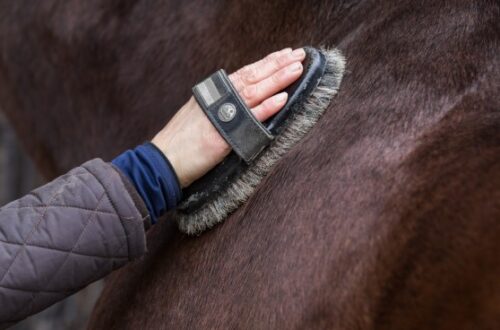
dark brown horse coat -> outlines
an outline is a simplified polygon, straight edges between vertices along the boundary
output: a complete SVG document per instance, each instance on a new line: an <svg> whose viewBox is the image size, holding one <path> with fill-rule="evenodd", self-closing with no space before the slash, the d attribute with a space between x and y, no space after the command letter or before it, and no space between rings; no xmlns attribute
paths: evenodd
<svg viewBox="0 0 500 330"><path fill-rule="evenodd" d="M124 149L152 137L188 97L193 84L218 67L233 69L283 46L336 45L347 55L347 73L337 97L311 133L276 166L247 204L216 228L196 239L182 235L168 218L149 232L149 256L113 274L89 324L92 329L221 328L438 329L500 329L500 65L500 5L498 0L396 1L216 1L48 0L42 1L0 0L0 104L40 167L51 178L90 158L100 156L109 159Z"/></svg>

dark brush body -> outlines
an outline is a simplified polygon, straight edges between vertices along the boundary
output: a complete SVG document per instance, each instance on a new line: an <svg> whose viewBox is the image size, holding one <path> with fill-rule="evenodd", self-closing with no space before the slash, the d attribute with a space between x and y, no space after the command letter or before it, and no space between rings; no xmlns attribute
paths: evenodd
<svg viewBox="0 0 500 330"><path fill-rule="evenodd" d="M87 159L98 156L108 159L154 135L187 99L195 82L222 66L230 71L283 46L337 46L349 61L340 92L312 131L280 161L248 201L222 224L196 239L181 234L168 216L148 234L150 255L112 275L90 323L92 329L225 328L431 329L500 329L500 64L500 10L498 1L277 1L56 1L0 0L0 106L12 121L25 145L47 177L59 175Z"/></svg>

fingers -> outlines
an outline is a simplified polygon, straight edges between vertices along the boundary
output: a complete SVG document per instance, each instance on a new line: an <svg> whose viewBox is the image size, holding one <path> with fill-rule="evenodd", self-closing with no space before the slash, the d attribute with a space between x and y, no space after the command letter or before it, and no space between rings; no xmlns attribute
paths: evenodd
<svg viewBox="0 0 500 330"><path fill-rule="evenodd" d="M288 95L285 91L267 99L259 105L255 107L251 110L256 119L262 122L266 120L278 112L285 104L288 98Z"/></svg>
<svg viewBox="0 0 500 330"><path fill-rule="evenodd" d="M303 48L295 49L287 48L280 51L273 53L262 59L252 64L246 66L229 76L233 84L245 102L250 108L255 117L260 121L265 121L282 109L288 98L287 93L274 94L284 89L297 80L303 72L303 67L301 62L305 59L306 54Z"/></svg>
<svg viewBox="0 0 500 330"><path fill-rule="evenodd" d="M230 78L238 91L241 92L246 87L264 80L285 67L295 62L299 62L303 61L306 55L304 49L300 48L293 51L291 48L286 48L280 51L275 52L252 64L246 66L231 75Z"/></svg>
<svg viewBox="0 0 500 330"><path fill-rule="evenodd" d="M244 88L241 94L242 98L249 107L253 107L271 96L287 87L299 78L303 71L302 63L298 62L295 62L273 74L269 77L257 83Z"/></svg>

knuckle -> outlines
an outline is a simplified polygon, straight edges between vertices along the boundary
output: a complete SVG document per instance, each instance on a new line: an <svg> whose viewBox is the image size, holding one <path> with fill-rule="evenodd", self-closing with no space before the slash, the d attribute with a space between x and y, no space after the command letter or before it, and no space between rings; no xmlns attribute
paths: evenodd
<svg viewBox="0 0 500 330"><path fill-rule="evenodd" d="M278 74L273 74L270 79L271 79L271 83L274 85L276 85L280 83L282 79L281 80L281 75L277 73Z"/></svg>
<svg viewBox="0 0 500 330"><path fill-rule="evenodd" d="M236 74L237 80L242 81L244 76L244 72L243 69L241 69L237 71Z"/></svg>
<svg viewBox="0 0 500 330"><path fill-rule="evenodd" d="M234 73L230 76L230 79L233 84L237 90L241 90L243 87L243 83L240 70Z"/></svg>
<svg viewBox="0 0 500 330"><path fill-rule="evenodd" d="M275 61L278 55L275 53L271 53L273 54L269 54L264 60L268 63L276 62Z"/></svg>
<svg viewBox="0 0 500 330"><path fill-rule="evenodd" d="M245 66L243 72L243 78L246 82L250 83L254 82L256 75L256 69L252 66L248 65L250 66Z"/></svg>
<svg viewBox="0 0 500 330"><path fill-rule="evenodd" d="M256 92L256 86L249 86L245 88L244 88L243 92L243 96L248 100L252 100L255 96Z"/></svg>
<svg viewBox="0 0 500 330"><path fill-rule="evenodd" d="M245 65L244 67L239 70L239 71L242 76L246 76L247 75L250 70L251 72L251 66L249 65Z"/></svg>
<svg viewBox="0 0 500 330"><path fill-rule="evenodd" d="M272 65L274 69L275 70L279 70L281 67L280 61L277 57L272 63Z"/></svg>
<svg viewBox="0 0 500 330"><path fill-rule="evenodd" d="M231 75L231 78L239 79L241 75L241 70L239 70L235 72Z"/></svg>
<svg viewBox="0 0 500 330"><path fill-rule="evenodd" d="M280 66L282 66L287 63L288 57L287 55L282 55L284 56L280 56L276 59L276 63Z"/></svg>

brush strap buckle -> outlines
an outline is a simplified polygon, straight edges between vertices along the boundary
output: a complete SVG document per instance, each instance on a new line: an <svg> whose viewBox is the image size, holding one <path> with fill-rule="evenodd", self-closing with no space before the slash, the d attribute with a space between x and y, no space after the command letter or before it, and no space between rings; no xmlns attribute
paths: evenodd
<svg viewBox="0 0 500 330"><path fill-rule="evenodd" d="M272 141L274 137L265 126L264 126L255 118L230 81L225 71L222 68L200 83L193 87L193 93L196 100L214 126L238 156L248 163L255 159L262 151Z"/></svg>

